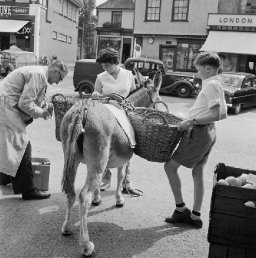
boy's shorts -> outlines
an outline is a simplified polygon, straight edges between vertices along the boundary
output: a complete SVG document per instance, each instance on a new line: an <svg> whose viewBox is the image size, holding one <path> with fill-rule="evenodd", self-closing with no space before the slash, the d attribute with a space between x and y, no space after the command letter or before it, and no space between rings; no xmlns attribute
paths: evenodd
<svg viewBox="0 0 256 258"><path fill-rule="evenodd" d="M192 168L198 164L206 164L207 160L212 148L216 141L216 131L214 123L212 123L205 125L195 125L192 130L187 132L182 138L177 148L173 154L171 158L180 164L188 168Z"/></svg>

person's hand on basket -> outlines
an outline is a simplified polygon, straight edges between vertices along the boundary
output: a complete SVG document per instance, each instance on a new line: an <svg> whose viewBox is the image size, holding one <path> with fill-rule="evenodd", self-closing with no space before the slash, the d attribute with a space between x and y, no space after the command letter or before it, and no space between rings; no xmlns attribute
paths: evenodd
<svg viewBox="0 0 256 258"><path fill-rule="evenodd" d="M179 128L178 129L183 132L184 131L190 130L189 129L193 124L193 120L191 119L186 120L182 121L179 125Z"/></svg>
<svg viewBox="0 0 256 258"><path fill-rule="evenodd" d="M98 100L99 99L101 94L98 92L94 91L91 96L92 99L94 100Z"/></svg>

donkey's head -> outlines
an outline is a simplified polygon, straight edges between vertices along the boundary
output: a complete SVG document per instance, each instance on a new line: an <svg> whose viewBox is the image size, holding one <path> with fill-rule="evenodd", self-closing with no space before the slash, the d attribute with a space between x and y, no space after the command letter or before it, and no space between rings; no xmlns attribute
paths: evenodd
<svg viewBox="0 0 256 258"><path fill-rule="evenodd" d="M159 92L162 82L162 73L159 69L155 74L152 81L149 84L148 82L147 88L151 96L152 101L154 102L160 99Z"/></svg>

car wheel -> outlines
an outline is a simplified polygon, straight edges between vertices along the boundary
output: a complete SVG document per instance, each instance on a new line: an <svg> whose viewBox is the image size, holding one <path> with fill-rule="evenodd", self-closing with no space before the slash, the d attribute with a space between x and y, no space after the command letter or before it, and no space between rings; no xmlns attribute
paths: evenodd
<svg viewBox="0 0 256 258"><path fill-rule="evenodd" d="M93 86L89 83L84 83L80 85L78 90L79 92L79 94L81 98L86 96L87 95L91 94L93 91Z"/></svg>
<svg viewBox="0 0 256 258"><path fill-rule="evenodd" d="M190 97L191 95L191 91L188 85L184 84L182 84L178 86L176 91L177 95L178 96L183 98Z"/></svg>
<svg viewBox="0 0 256 258"><path fill-rule="evenodd" d="M6 75L10 74L12 72L10 68L7 68L6 71Z"/></svg>
<svg viewBox="0 0 256 258"><path fill-rule="evenodd" d="M230 113L235 114L239 114L240 113L242 109L242 105L240 104L239 104L231 108L230 109Z"/></svg>

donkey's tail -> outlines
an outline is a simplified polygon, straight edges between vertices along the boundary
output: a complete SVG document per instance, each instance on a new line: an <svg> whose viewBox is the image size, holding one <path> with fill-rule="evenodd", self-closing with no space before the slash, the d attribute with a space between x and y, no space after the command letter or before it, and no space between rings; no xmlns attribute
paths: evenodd
<svg viewBox="0 0 256 258"><path fill-rule="evenodd" d="M88 110L88 105L81 108L70 113L66 114L62 122L60 130L61 134L61 139L63 148L64 156L64 164L62 182L62 189L66 194L71 192L74 188L74 183L76 174L75 167L75 160L78 150L77 142L78 138L84 131L84 123Z"/></svg>

